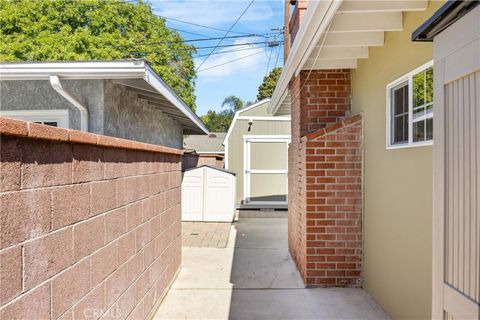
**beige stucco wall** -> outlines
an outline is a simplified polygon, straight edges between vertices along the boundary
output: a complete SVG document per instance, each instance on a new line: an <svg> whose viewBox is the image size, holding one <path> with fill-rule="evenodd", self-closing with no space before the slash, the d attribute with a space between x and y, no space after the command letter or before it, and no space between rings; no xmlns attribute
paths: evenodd
<svg viewBox="0 0 480 320"><path fill-rule="evenodd" d="M243 199L244 163L243 165L244 153L244 144L243 135L290 135L290 121L253 120L254 121L249 132L248 129L248 120L237 120L233 128L230 136L227 142L228 147L228 167L227 169L237 173L237 189L236 201L238 205ZM267 116L266 108L267 103L250 110L257 116ZM276 161L275 157L271 156L271 161ZM260 110L254 110L258 108Z"/></svg>
<svg viewBox="0 0 480 320"><path fill-rule="evenodd" d="M432 150L431 146L390 150L386 150L386 85L433 58L432 44L411 42L411 33L435 12L445 2L435 1L430 3L426 11L403 13L404 32L386 32L384 47L370 47L368 59L359 60L358 67L352 74L352 103L353 113L364 112L365 180L364 234L364 287L394 319L407 318L430 318L431 297L432 167Z"/></svg>

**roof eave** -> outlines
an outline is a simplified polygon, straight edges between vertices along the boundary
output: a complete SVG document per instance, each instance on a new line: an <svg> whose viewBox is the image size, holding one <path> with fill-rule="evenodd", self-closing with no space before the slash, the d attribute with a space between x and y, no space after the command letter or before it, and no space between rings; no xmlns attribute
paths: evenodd
<svg viewBox="0 0 480 320"><path fill-rule="evenodd" d="M281 75L273 93L268 111L273 114L276 114L283 100L287 95L289 83L293 76L297 75L303 67L311 53L330 23L341 4L343 0L327 0L325 1L314 1L310 2L297 34Z"/></svg>
<svg viewBox="0 0 480 320"><path fill-rule="evenodd" d="M478 5L480 4L480 1L476 0L461 1L449 0L441 7L426 21L412 33L412 41L423 42L432 42L435 36L440 33L462 17Z"/></svg>
<svg viewBox="0 0 480 320"><path fill-rule="evenodd" d="M146 72L144 78L145 82L146 81L167 99L169 100L179 109L200 129L199 133L209 134L209 130L196 114L190 109L164 81L156 74L150 66L146 65Z"/></svg>
<svg viewBox="0 0 480 320"><path fill-rule="evenodd" d="M77 80L84 79L110 79L114 80L121 79L142 79L145 81L168 100L177 108L198 128L194 133L209 134L208 130L201 120L152 69L144 59L138 60L102 61L61 62L21 63L4 63L0 64L0 80L48 80L51 75L56 75L63 79ZM193 129L189 128L189 133Z"/></svg>

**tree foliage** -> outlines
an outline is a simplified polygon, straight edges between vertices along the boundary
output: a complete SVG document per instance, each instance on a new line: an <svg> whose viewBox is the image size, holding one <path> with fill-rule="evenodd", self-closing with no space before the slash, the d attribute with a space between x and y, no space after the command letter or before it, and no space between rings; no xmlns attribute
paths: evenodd
<svg viewBox="0 0 480 320"><path fill-rule="evenodd" d="M214 132L226 132L230 126L233 119L234 113L232 110L224 110L218 113L213 110L209 110L206 115L200 117L207 127L209 131Z"/></svg>
<svg viewBox="0 0 480 320"><path fill-rule="evenodd" d="M235 112L253 103L249 101L246 102L236 96L232 95L227 97L226 97L222 103L222 107L228 107L227 109L217 112L213 110L209 110L206 115L201 116L201 120L205 123L209 131L220 132L226 132L230 126L234 116Z"/></svg>
<svg viewBox="0 0 480 320"><path fill-rule="evenodd" d="M244 107L244 101L240 98L236 96L232 95L227 97L226 97L222 103L222 107L228 106L231 110L235 112L239 110Z"/></svg>
<svg viewBox="0 0 480 320"><path fill-rule="evenodd" d="M260 85L258 89L257 99L258 101L263 99L270 98L273 94L275 88L279 78L282 71L282 67L277 67L272 69L268 75L263 78L263 82Z"/></svg>
<svg viewBox="0 0 480 320"><path fill-rule="evenodd" d="M192 56L195 52L195 48L184 43L180 34L167 28L164 20L154 15L151 6L141 0L137 3L126 2L119 0L0 0L0 61L41 61L64 60L111 60L131 58L146 58L154 69L192 109L195 109L195 100L194 89L196 76Z"/></svg>

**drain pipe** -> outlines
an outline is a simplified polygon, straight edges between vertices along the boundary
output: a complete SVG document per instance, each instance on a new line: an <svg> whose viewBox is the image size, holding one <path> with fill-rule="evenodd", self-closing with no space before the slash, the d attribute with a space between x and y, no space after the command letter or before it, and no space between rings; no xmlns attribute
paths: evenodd
<svg viewBox="0 0 480 320"><path fill-rule="evenodd" d="M75 107L80 111L80 121L81 131L88 131L88 110L82 103L63 87L58 76L53 75L49 77L51 87L67 100Z"/></svg>

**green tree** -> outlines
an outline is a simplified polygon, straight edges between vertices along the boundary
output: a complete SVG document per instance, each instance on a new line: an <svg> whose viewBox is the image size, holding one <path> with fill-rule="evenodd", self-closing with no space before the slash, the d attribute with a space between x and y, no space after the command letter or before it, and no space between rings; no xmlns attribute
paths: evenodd
<svg viewBox="0 0 480 320"><path fill-rule="evenodd" d="M263 78L263 82L260 85L258 89L257 100L261 100L263 99L270 98L273 94L275 88L279 78L282 71L282 67L277 67L272 69L268 75Z"/></svg>
<svg viewBox="0 0 480 320"><path fill-rule="evenodd" d="M252 102L250 101L245 102L240 98L231 94L231 96L226 97L222 103L221 107L229 107L221 111L217 112L213 110L209 110L206 115L200 117L210 131L219 132L226 132L230 126L236 111L241 109L252 104Z"/></svg>
<svg viewBox="0 0 480 320"><path fill-rule="evenodd" d="M234 112L231 110L224 110L218 113L213 110L209 110L206 115L200 117L207 127L209 131L214 132L226 132L230 126L233 118Z"/></svg>
<svg viewBox="0 0 480 320"><path fill-rule="evenodd" d="M192 55L196 52L194 47L184 43L180 34L167 28L164 20L154 15L151 6L142 0L135 3L118 0L0 0L0 61L41 61L64 60L110 60L132 58L146 58L153 68L162 78L191 108L195 110L195 100L194 89L196 77Z"/></svg>
<svg viewBox="0 0 480 320"><path fill-rule="evenodd" d="M233 95L226 97L222 103L222 107L228 106L231 110L235 112L239 110L244 107L245 104L243 100L236 96Z"/></svg>

